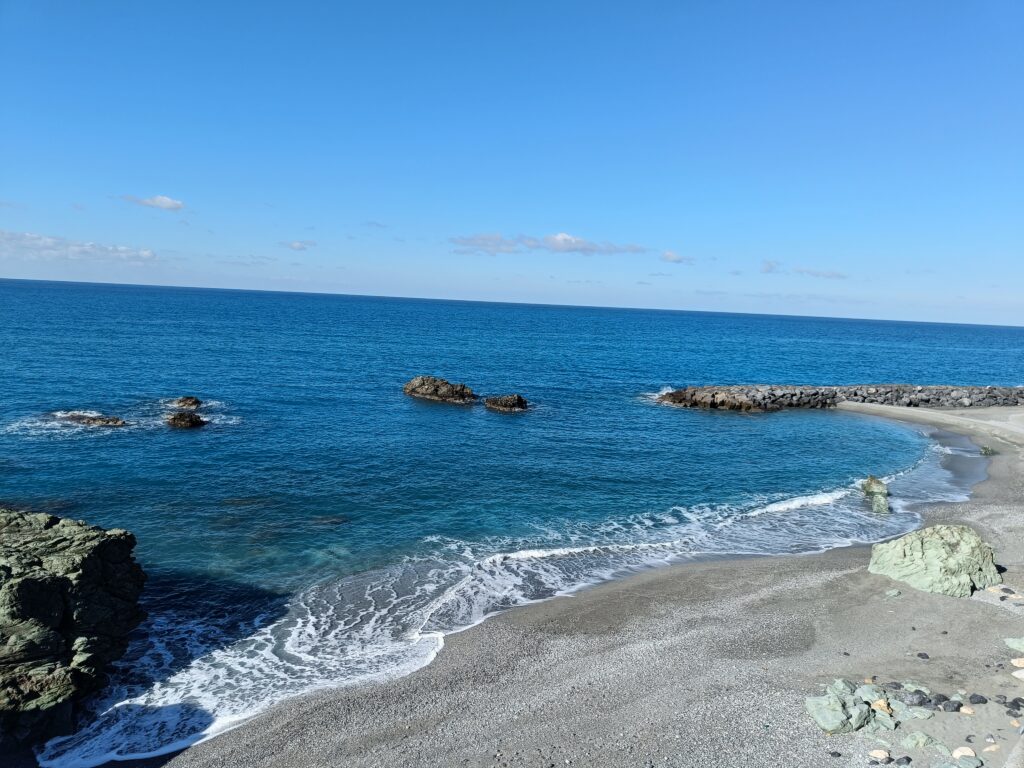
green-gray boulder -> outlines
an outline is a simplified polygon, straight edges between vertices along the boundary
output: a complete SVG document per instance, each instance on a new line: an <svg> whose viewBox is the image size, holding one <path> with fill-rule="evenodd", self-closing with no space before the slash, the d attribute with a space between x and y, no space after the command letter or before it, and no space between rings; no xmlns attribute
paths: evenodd
<svg viewBox="0 0 1024 768"><path fill-rule="evenodd" d="M862 489L872 506L872 510L876 513L886 513L889 511L888 498L889 492L885 482L872 475L870 475L862 484Z"/></svg>
<svg viewBox="0 0 1024 768"><path fill-rule="evenodd" d="M805 709L818 726L828 734L848 733L863 729L874 732L894 730L900 721L894 714L886 693L879 686L869 685L858 686L847 680L838 679L825 687L825 695L805 698Z"/></svg>
<svg viewBox="0 0 1024 768"><path fill-rule="evenodd" d="M894 540L874 545L869 567L870 572L902 581L919 590L959 597L969 596L974 590L1002 583L994 562L993 550L969 527L957 525L938 525L916 531Z"/></svg>
<svg viewBox="0 0 1024 768"><path fill-rule="evenodd" d="M124 530L105 530L76 521L51 516L0 509L0 755L21 743L61 733L70 727L76 701L104 684L106 665L124 654L128 634L145 616L137 604L146 576L132 557L135 536Z"/></svg>

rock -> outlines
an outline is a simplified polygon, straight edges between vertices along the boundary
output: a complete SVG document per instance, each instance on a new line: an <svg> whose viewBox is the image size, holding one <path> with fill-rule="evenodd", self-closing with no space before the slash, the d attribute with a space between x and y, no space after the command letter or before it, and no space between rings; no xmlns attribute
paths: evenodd
<svg viewBox="0 0 1024 768"><path fill-rule="evenodd" d="M862 489L872 506L872 509L875 513L882 514L889 512L889 507L887 499L888 495L888 489L885 482L872 475L870 475L862 484Z"/></svg>
<svg viewBox="0 0 1024 768"><path fill-rule="evenodd" d="M988 703L988 699L984 696L980 694L975 693L970 695L969 699L969 703L973 705L979 705Z"/></svg>
<svg viewBox="0 0 1024 768"><path fill-rule="evenodd" d="M193 411L178 411L165 417L165 421L168 426L178 429L191 429L201 427L208 423L206 419L204 419Z"/></svg>
<svg viewBox="0 0 1024 768"><path fill-rule="evenodd" d="M489 409L502 412L520 412L528 410L528 403L526 399L518 394L487 397L484 401L485 406Z"/></svg>
<svg viewBox="0 0 1024 768"><path fill-rule="evenodd" d="M977 533L964 525L938 525L915 531L895 540L873 545L868 571L902 581L920 590L958 597L967 597L976 589L980 589L1002 582L995 566L992 548L981 540Z"/></svg>
<svg viewBox="0 0 1024 768"><path fill-rule="evenodd" d="M172 405L177 408L186 409L199 409L202 405L202 401L198 398L194 396L182 396L173 401Z"/></svg>
<svg viewBox="0 0 1024 768"><path fill-rule="evenodd" d="M932 737L922 732L915 731L904 737L900 742L903 747L913 749L913 748L922 749L927 747L941 745L941 742L939 742Z"/></svg>
<svg viewBox="0 0 1024 768"><path fill-rule="evenodd" d="M962 757L975 757L976 754L972 748L966 746L962 746L953 750L952 755L951 755L954 759L958 759Z"/></svg>
<svg viewBox="0 0 1024 768"><path fill-rule="evenodd" d="M941 709L946 712L959 712L963 706L961 702L957 701L946 701L941 704Z"/></svg>
<svg viewBox="0 0 1024 768"><path fill-rule="evenodd" d="M53 416L58 420L86 426L109 427L121 427L127 424L125 420L119 417L86 412L74 411L68 412L59 412Z"/></svg>
<svg viewBox="0 0 1024 768"><path fill-rule="evenodd" d="M890 757L890 753L883 749L876 749L868 752L868 756L875 759L879 760L883 760Z"/></svg>
<svg viewBox="0 0 1024 768"><path fill-rule="evenodd" d="M883 689L873 684L857 686L850 681L839 679L825 687L825 695L805 698L805 709L819 727L828 734L853 732L862 728L874 732L895 730L899 722Z"/></svg>
<svg viewBox="0 0 1024 768"><path fill-rule="evenodd" d="M146 576L131 555L136 540L129 532L115 529L107 531L81 522L51 516L0 509L0 754L16 745L68 731L79 699L104 685L107 665L122 656L128 644L128 635L146 616L137 604Z"/></svg>
<svg viewBox="0 0 1024 768"><path fill-rule="evenodd" d="M1015 651L1024 652L1024 638L1005 638L1004 643L1010 648Z"/></svg>
<svg viewBox="0 0 1024 768"><path fill-rule="evenodd" d="M443 379L431 376L417 376L404 385L403 392L410 396L424 399L456 404L469 404L474 402L479 398L469 387L462 383L453 384Z"/></svg>

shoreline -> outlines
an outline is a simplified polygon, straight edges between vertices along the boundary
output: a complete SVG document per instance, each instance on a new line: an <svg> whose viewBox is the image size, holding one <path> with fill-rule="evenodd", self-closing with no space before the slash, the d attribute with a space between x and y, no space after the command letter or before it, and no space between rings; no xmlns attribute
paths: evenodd
<svg viewBox="0 0 1024 768"><path fill-rule="evenodd" d="M865 765L871 741L862 736L828 737L818 731L802 709L802 700L834 677L929 680L944 691L950 685L1024 693L1018 680L991 671L1010 657L999 638L1019 634L1023 612L983 596L963 600L919 593L903 585L899 616L916 628L895 633L877 617L895 612L883 593L901 585L866 573L868 545L854 545L811 555L747 557L670 565L500 614L451 636L432 664L402 678L382 683L324 691L285 701L234 729L177 754L131 765L213 766L399 765L637 765L648 759L668 765L747 765ZM987 478L973 488L969 502L924 505L923 524L966 521L993 545L1009 586L1024 587L1024 548L1013 541L1024 516L1019 486L1024 408L971 409L966 413L844 403L842 410L939 427L996 446ZM989 636L974 654L964 654L964 632ZM986 765L1001 765L1014 745L1007 737L998 755L986 757ZM908 643L928 645L931 661L922 663ZM766 721L750 732L750 717Z"/></svg>

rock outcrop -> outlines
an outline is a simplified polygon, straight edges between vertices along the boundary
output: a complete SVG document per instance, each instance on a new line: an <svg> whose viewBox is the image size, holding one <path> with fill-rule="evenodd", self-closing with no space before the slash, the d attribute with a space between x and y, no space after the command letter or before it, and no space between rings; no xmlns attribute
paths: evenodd
<svg viewBox="0 0 1024 768"><path fill-rule="evenodd" d="M201 427L208 423L206 419L204 419L193 411L187 410L183 410L171 414L164 419L168 426L177 429L191 429Z"/></svg>
<svg viewBox="0 0 1024 768"><path fill-rule="evenodd" d="M889 512L888 497L889 493L886 483L871 474L862 484L862 490L871 503L873 512L881 514Z"/></svg>
<svg viewBox="0 0 1024 768"><path fill-rule="evenodd" d="M199 409L202 405L202 401L198 398L194 396L182 396L173 401L172 406L183 409Z"/></svg>
<svg viewBox="0 0 1024 768"><path fill-rule="evenodd" d="M127 422L123 419L119 417L78 411L72 411L68 412L61 412L53 417L58 420L86 426L109 427L120 427L125 426Z"/></svg>
<svg viewBox="0 0 1024 768"><path fill-rule="evenodd" d="M970 527L959 525L937 525L912 532L895 540L873 545L868 571L904 582L919 590L966 598L975 590L1002 583L994 562L993 550Z"/></svg>
<svg viewBox="0 0 1024 768"><path fill-rule="evenodd" d="M131 555L136 538L124 530L105 530L80 522L51 516L0 509L0 753L18 744L68 731L76 701L104 684L107 665L122 656L127 646L128 635L146 616L137 604L146 576Z"/></svg>
<svg viewBox="0 0 1024 768"><path fill-rule="evenodd" d="M529 406L528 401L522 396L518 394L509 394L511 395L494 396L485 398L484 403L487 408L493 410L503 412L519 412L526 411Z"/></svg>
<svg viewBox="0 0 1024 768"><path fill-rule="evenodd" d="M659 402L688 407L756 412L780 410L784 408L831 408L844 401L871 403L910 407L953 408L1024 405L1024 387L986 387L882 385L827 386L823 387L803 386L734 385L688 387L663 394L658 397Z"/></svg>
<svg viewBox="0 0 1024 768"><path fill-rule="evenodd" d="M886 691L874 684L856 684L848 680L838 679L826 687L824 695L805 698L805 709L818 726L828 734L847 733L863 729L873 732L894 731L900 721L895 714Z"/></svg>
<svg viewBox="0 0 1024 768"><path fill-rule="evenodd" d="M444 379L431 376L417 376L404 385L403 392L410 396L430 400L461 405L474 403L478 398L471 388L462 383L454 384Z"/></svg>

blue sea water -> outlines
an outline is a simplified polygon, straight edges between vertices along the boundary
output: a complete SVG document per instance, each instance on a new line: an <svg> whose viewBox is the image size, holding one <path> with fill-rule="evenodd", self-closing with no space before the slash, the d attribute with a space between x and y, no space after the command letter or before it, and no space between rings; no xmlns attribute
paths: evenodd
<svg viewBox="0 0 1024 768"><path fill-rule="evenodd" d="M322 688L389 678L428 664L449 634L498 611L663 563L730 553L801 553L894 535L916 526L915 504L964 497L967 482L949 470L949 457L977 455L970 445L890 422L837 412L797 411L760 415L692 411L657 405L653 397L667 387L709 383L765 382L822 384L894 382L1016 385L1024 383L1024 329L789 317L519 305L215 290L0 281L0 504L43 510L137 533L137 556L151 577L144 600L150 613L107 691L95 699L75 735L51 741L41 752L42 764L67 768L165 752L216 733L287 697ZM535 406L525 414L509 414L417 401L402 395L402 383L421 372L466 382L482 393L522 392ZM171 399L187 393L202 397L210 424L197 431L171 431L162 424ZM886 517L872 514L854 485L870 472L893 480L894 508ZM73 409L118 414L130 422L122 430L70 426L52 415Z"/></svg>

